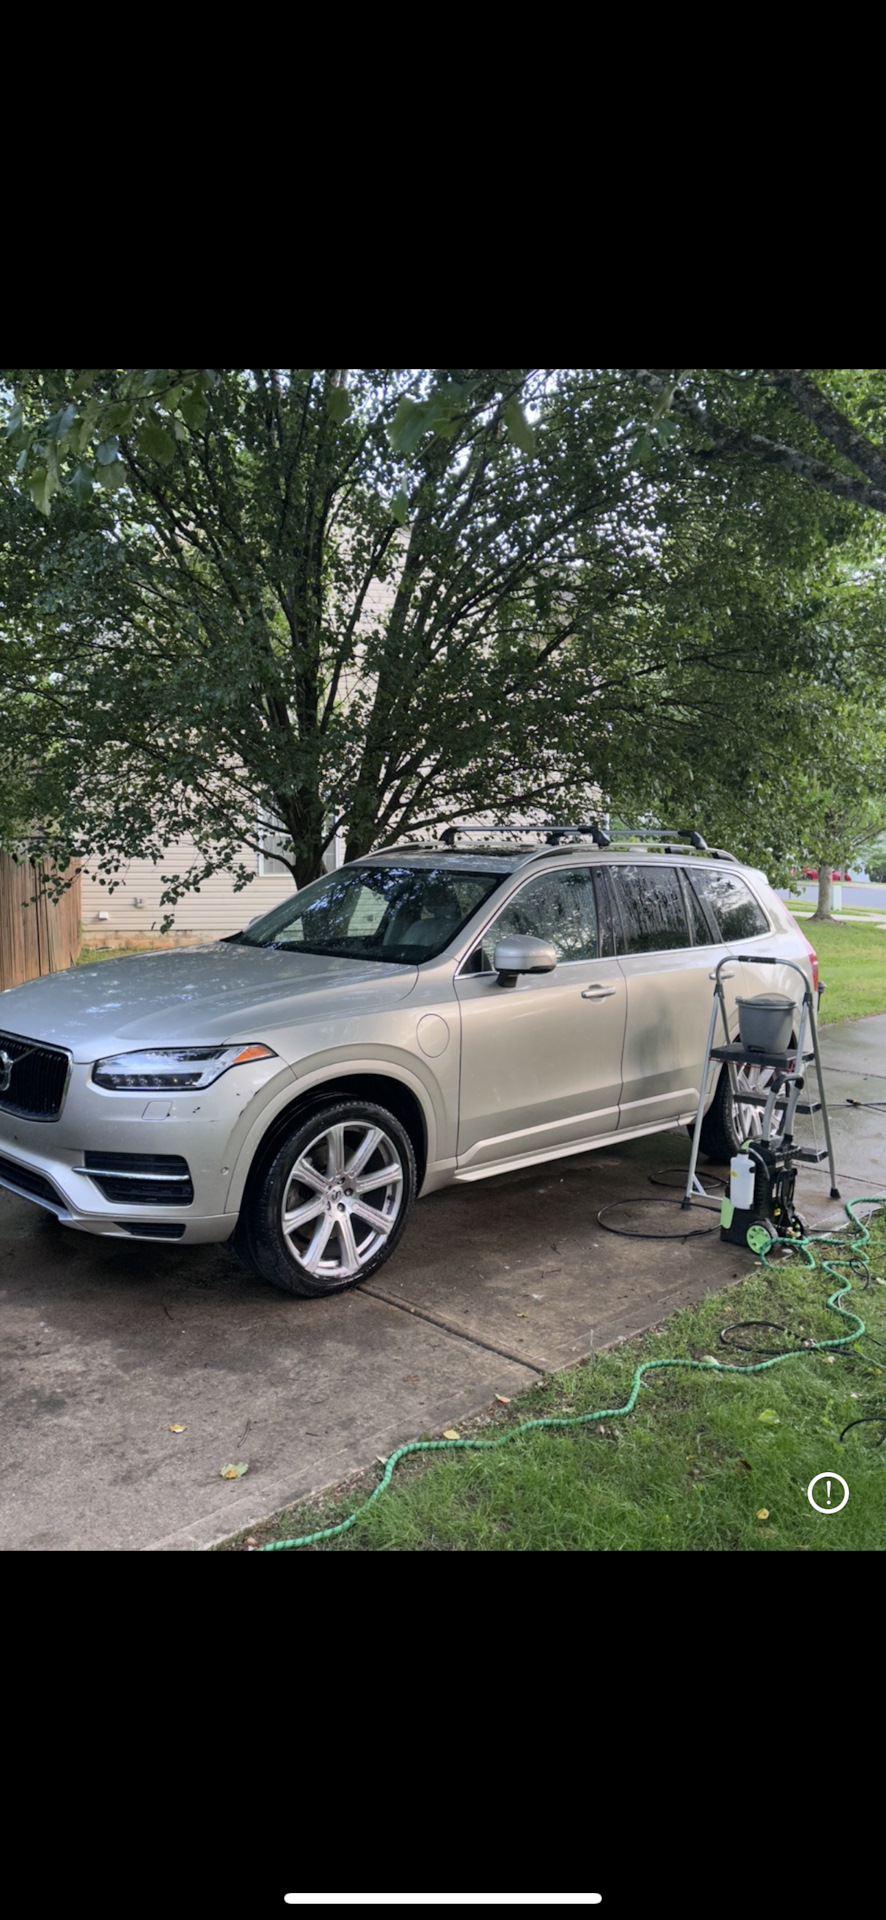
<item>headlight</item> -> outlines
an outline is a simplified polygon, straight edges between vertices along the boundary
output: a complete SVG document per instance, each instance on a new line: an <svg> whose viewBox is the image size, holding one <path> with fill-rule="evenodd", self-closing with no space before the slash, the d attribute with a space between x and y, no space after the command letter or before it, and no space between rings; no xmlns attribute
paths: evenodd
<svg viewBox="0 0 886 1920"><path fill-rule="evenodd" d="M100 1086L113 1089L154 1091L161 1090L198 1090L208 1086L234 1065L275 1056L272 1049L261 1043L175 1048L157 1048L110 1057L95 1063L92 1074L93 1081Z"/></svg>

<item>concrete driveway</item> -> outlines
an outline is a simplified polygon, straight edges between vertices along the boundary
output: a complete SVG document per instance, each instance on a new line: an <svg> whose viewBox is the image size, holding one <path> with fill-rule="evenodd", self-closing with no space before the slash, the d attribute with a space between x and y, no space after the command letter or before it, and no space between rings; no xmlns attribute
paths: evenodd
<svg viewBox="0 0 886 1920"><path fill-rule="evenodd" d="M325 1303L291 1299L253 1278L223 1248L183 1249L95 1240L63 1228L39 1208L0 1191L0 1298L3 1310L0 1506L0 1546L7 1551L202 1549L314 1490L329 1486L408 1439L438 1431L603 1346L657 1324L671 1311L749 1271L754 1257L719 1241L716 1201L708 1214L713 1232L690 1240L620 1238L598 1225L597 1210L615 1201L654 1202L614 1212L611 1224L676 1235L708 1224L701 1206L687 1219L676 1208L690 1147L684 1132L673 1132L440 1193L419 1203L399 1251L367 1286ZM886 1111L847 1105L847 1099L886 1102L886 1014L821 1031L842 1195L886 1195ZM804 1170L798 1180L798 1209L817 1228L846 1220L820 1171ZM248 1474L226 1483L223 1466L247 1460Z"/></svg>

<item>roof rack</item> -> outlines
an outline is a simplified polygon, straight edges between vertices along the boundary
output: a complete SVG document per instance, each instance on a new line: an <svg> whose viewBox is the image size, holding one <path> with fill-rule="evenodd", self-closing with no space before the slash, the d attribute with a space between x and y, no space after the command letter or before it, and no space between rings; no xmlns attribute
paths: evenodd
<svg viewBox="0 0 886 1920"><path fill-rule="evenodd" d="M455 835L531 834L544 837L547 846L558 847L565 842L589 836L600 849L608 848L615 841L656 842L655 851L684 854L689 850L704 854L708 857L738 863L737 856L723 849L709 847L701 833L696 830L680 830L629 828L604 830L597 821L585 824L556 826L552 825L523 826L507 823L489 827L450 826L441 833L441 842L455 852ZM672 844L673 841L688 842L689 846Z"/></svg>
<svg viewBox="0 0 886 1920"><path fill-rule="evenodd" d="M581 825L550 826L542 824L536 825L517 825L509 823L502 823L485 827L449 826L440 835L441 842L455 851L455 837L459 834L495 835L500 834L524 834L543 835L549 845L556 845L570 837L589 836L601 847L610 845L610 836L596 823Z"/></svg>

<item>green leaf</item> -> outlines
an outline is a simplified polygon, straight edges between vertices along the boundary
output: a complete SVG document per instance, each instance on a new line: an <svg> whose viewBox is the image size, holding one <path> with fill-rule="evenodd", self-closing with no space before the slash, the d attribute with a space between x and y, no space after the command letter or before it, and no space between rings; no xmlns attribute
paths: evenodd
<svg viewBox="0 0 886 1920"><path fill-rule="evenodd" d="M393 517L401 526L405 524L408 510L408 502L405 494L401 488L391 503L391 512Z"/></svg>
<svg viewBox="0 0 886 1920"><path fill-rule="evenodd" d="M101 408L101 401L95 395L87 403L82 415L79 433L77 439L77 451L81 454L85 452L90 442Z"/></svg>
<svg viewBox="0 0 886 1920"><path fill-rule="evenodd" d="M22 423L22 407L21 403L17 403L9 412L7 416L6 427L7 436L11 438L19 431Z"/></svg>
<svg viewBox="0 0 886 1920"><path fill-rule="evenodd" d="M125 464L122 460L118 459L109 464L102 464L98 470L98 478L102 486L109 491L114 491L124 484L127 478L127 470Z"/></svg>
<svg viewBox="0 0 886 1920"><path fill-rule="evenodd" d="M208 412L208 404L201 393L195 391L182 397L178 411L188 426L195 430L199 430L205 423Z"/></svg>
<svg viewBox="0 0 886 1920"><path fill-rule="evenodd" d="M109 466L119 458L118 446L116 440L106 439L98 446L96 456L99 466L104 467Z"/></svg>
<svg viewBox="0 0 886 1920"><path fill-rule="evenodd" d="M429 403L414 401L404 396L399 402L389 430L389 438L394 451L401 454L409 454L415 450L428 427Z"/></svg>
<svg viewBox="0 0 886 1920"><path fill-rule="evenodd" d="M29 481L29 490L36 505L43 514L48 515L50 502L53 495L58 489L59 483L57 477L46 468L41 466L34 470Z"/></svg>
<svg viewBox="0 0 886 1920"><path fill-rule="evenodd" d="M95 378L98 370L85 369L78 371L76 376L72 383L71 390L77 397L88 390Z"/></svg>
<svg viewBox="0 0 886 1920"><path fill-rule="evenodd" d="M248 1471L248 1463L242 1462L239 1463L226 1465L220 1472L220 1476L229 1479L240 1477Z"/></svg>
<svg viewBox="0 0 886 1920"><path fill-rule="evenodd" d="M137 438L139 450L165 467L170 465L175 455L175 439L159 423L148 421L140 427Z"/></svg>
<svg viewBox="0 0 886 1920"><path fill-rule="evenodd" d="M69 433L77 418L77 410L73 403L69 403L65 408L59 410L47 421L45 430L48 438L53 441L57 442Z"/></svg>
<svg viewBox="0 0 886 1920"><path fill-rule="evenodd" d="M531 456L535 450L535 433L527 421L517 396L512 396L505 405L503 416L511 437L520 450Z"/></svg>
<svg viewBox="0 0 886 1920"><path fill-rule="evenodd" d="M776 1412L772 1409L764 1409L758 1416L758 1421L765 1424L780 1424L780 1419Z"/></svg>
<svg viewBox="0 0 886 1920"><path fill-rule="evenodd" d="M70 481L70 490L76 500L82 503L88 498L92 492L94 483L93 477L88 468L79 462Z"/></svg>
<svg viewBox="0 0 886 1920"><path fill-rule="evenodd" d="M102 409L99 430L105 440L131 425L134 413L134 407L126 402L116 402Z"/></svg>
<svg viewBox="0 0 886 1920"><path fill-rule="evenodd" d="M347 389L343 387L333 387L327 397L327 407L330 418L337 424L341 425L347 417L351 410L351 400Z"/></svg>

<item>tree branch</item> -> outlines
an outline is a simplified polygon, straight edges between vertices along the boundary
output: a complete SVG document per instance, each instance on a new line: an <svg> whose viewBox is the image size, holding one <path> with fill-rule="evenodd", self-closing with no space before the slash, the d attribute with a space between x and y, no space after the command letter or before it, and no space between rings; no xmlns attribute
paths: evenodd
<svg viewBox="0 0 886 1920"><path fill-rule="evenodd" d="M732 429L678 391L673 395L672 412L689 421L710 444L706 449L696 448L695 456L699 461L749 454L764 464L782 468L821 490L880 513L886 513L886 486L879 486L843 473L820 460L793 447L741 429ZM661 377L648 370L623 370L658 400L668 391Z"/></svg>

